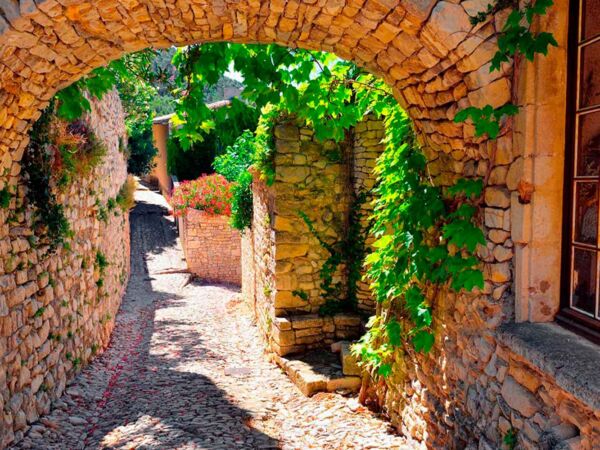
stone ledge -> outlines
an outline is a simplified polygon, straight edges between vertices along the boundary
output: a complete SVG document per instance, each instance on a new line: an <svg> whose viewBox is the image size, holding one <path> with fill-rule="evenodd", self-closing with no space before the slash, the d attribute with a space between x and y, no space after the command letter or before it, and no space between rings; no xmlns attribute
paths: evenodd
<svg viewBox="0 0 600 450"><path fill-rule="evenodd" d="M325 347L338 340L350 340L359 338L362 333L363 327L361 317L355 314L347 314L341 313L331 317L315 314L299 315L287 317L279 317L275 318L270 336L271 348L280 356L296 353L301 353L311 349Z"/></svg>
<svg viewBox="0 0 600 450"><path fill-rule="evenodd" d="M361 384L361 376L348 376L343 374L338 354L332 353L326 350L315 350L300 356L292 357L284 357L274 354L272 356L273 360L288 376L291 380L305 396L310 397L318 392L350 392L355 393L359 391Z"/></svg>
<svg viewBox="0 0 600 450"><path fill-rule="evenodd" d="M600 410L600 347L575 334L553 323L512 323L501 326L498 331L498 338L499 342L540 370L548 374L556 380L557 385L596 411Z"/></svg>

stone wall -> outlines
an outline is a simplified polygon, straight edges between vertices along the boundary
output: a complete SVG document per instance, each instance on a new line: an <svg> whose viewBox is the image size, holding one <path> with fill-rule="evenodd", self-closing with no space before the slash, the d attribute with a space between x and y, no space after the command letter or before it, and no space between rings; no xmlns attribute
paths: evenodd
<svg viewBox="0 0 600 450"><path fill-rule="evenodd" d="M459 176L488 175L492 187L486 195L486 223L487 249L482 251L486 272L486 289L474 296L444 296L435 300L436 345L431 355L398 355L400 369L391 377L383 394L386 411L401 430L421 439L431 448L500 447L502 435L498 409L515 383L502 390L486 372L502 374L501 325L523 322L522 327L537 330L535 321L552 321L560 304L560 231L562 220L562 178L564 171L566 59L569 1L557 0L546 16L533 28L552 32L560 45L533 63L505 64L500 72L489 73L490 61L497 49L498 33L507 19L504 11L474 27L468 19L487 7L487 1L404 0L286 1L219 0L164 2L105 0L57 1L4 1L0 6L0 172L5 182L18 172L28 129L55 92L89 71L125 53L145 48L218 41L269 43L329 51L354 62L382 77L393 89L396 97L411 117L436 181L445 186ZM600 440L597 409L590 400L599 396L588 388L600 384L595 373L554 375L545 363L529 358L533 350L522 351L530 365L545 374L544 382L553 386L561 399L573 395L581 402L572 407L587 421L579 426L582 448L587 449ZM503 126L501 139L492 143L474 136L474 126L452 122L457 111L468 106L500 106L510 101L523 107L521 113ZM568 344L564 355L579 355L578 348L587 344L571 332L566 340L563 329L551 327L550 340ZM575 426L575 415L560 407L537 424L543 430L552 430L558 422ZM511 406L505 411L524 446L525 423ZM270 285L274 266L255 280L257 294ZM255 261L266 255L265 266L274 262L273 249L264 244L265 254L255 249ZM273 232L265 226L254 238L256 244ZM578 380L589 389L582 392L563 380ZM548 412L557 405L536 392ZM600 351L596 345L590 353L597 357Z"/></svg>
<svg viewBox="0 0 600 450"><path fill-rule="evenodd" d="M244 246L242 254L253 255L251 265L243 264L242 269L243 273L242 278L244 283L251 282L250 288L243 285L242 290L245 296L245 300L254 308L257 323L263 335L268 339L272 331L273 322L275 315L275 310L273 300L273 287L275 283L275 270L276 265L275 252L275 232L272 226L272 216L274 201L274 196L272 191L260 178L255 172L252 186L253 196L253 207L252 228L248 235L248 239L241 241Z"/></svg>
<svg viewBox="0 0 600 450"><path fill-rule="evenodd" d="M329 344L337 340L358 337L362 327L360 318L355 315L339 314L333 317L320 317L318 313L325 302L320 271L330 254L309 229L301 214L308 216L318 237L332 244L342 242L346 235L351 205L358 192L371 190L375 183L372 168L377 157L382 152L383 123L370 117L349 133L346 141L339 144L332 142L319 143L314 137L312 130L290 117L282 117L274 129L275 150L274 163L276 177L272 186L267 186L257 174L253 183L254 211L252 230L243 245L243 254L254 254L254 265L243 264L243 280L253 287L242 286L244 297L251 302L273 349L279 354L295 353ZM359 285L358 306L363 312L374 313L374 306L365 284ZM339 300L345 301L346 267L340 265L334 275L333 283L341 282L343 287ZM360 206L364 216L363 221L366 226L370 208L370 195Z"/></svg>
<svg viewBox="0 0 600 450"><path fill-rule="evenodd" d="M376 178L373 171L378 157L380 156L384 149L383 139L385 134L384 122L370 115L358 123L353 131L352 162L352 187L356 197L365 192L365 200L361 203L360 212L362 218L361 223L364 230L370 227L370 219L373 209L372 202L374 198L373 192L376 182ZM375 310L375 302L371 294L368 281L360 280L357 285L358 309L367 314L372 314ZM367 252L374 239L370 233L367 238Z"/></svg>
<svg viewBox="0 0 600 450"><path fill-rule="evenodd" d="M312 223L318 236L332 245L342 239L348 223L348 214L351 200L348 146L331 142L320 143L314 138L312 129L284 118L274 128L275 146L274 162L276 178L271 190L273 194L272 227L275 234L275 285L271 287L276 317L292 313L316 313L325 301L319 286L321 282L319 271L330 254L310 231L300 214L305 214ZM334 274L334 283L344 278L343 267Z"/></svg>
<svg viewBox="0 0 600 450"><path fill-rule="evenodd" d="M208 214L203 211L189 208L178 221L180 235L188 269L203 280L241 285L241 242L240 233L229 225L229 216Z"/></svg>
<svg viewBox="0 0 600 450"><path fill-rule="evenodd" d="M254 269L254 261L255 257L254 250L254 238L252 229L245 229L241 235L241 279L242 296L249 304L256 313L255 307L255 303L256 296L255 292L256 288L256 277Z"/></svg>
<svg viewBox="0 0 600 450"><path fill-rule="evenodd" d="M67 383L79 370L108 345L115 318L129 275L129 230L128 215L121 213L119 207L104 221L98 218L98 204L105 205L107 200L115 197L126 178L126 160L120 150L120 142L126 141L123 112L118 95L114 92L106 95L101 102L92 102L92 110L86 119L108 148L104 162L87 177L75 180L58 198L64 207L75 237L46 256L47 247L36 246L33 234L32 210L27 201L27 190L20 172L14 169L9 183L18 187L18 194L11 200L9 209L0 209L0 380L0 449L20 438L32 422L49 411L50 403L64 392ZM100 275L94 266L97 252L103 252L109 264L102 276L103 284L98 287Z"/></svg>

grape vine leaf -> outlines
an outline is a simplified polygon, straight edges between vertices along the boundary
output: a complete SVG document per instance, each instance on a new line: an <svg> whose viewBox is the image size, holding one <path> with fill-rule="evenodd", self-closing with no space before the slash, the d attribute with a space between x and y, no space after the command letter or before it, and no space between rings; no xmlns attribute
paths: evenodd
<svg viewBox="0 0 600 450"><path fill-rule="evenodd" d="M416 351L420 352L427 353L431 350L435 341L434 335L430 331L421 330L416 333L412 338L412 342Z"/></svg>
<svg viewBox="0 0 600 450"><path fill-rule="evenodd" d="M400 323L393 319L386 324L386 333L389 341L391 345L395 347L399 347L402 343L401 334L401 327Z"/></svg>

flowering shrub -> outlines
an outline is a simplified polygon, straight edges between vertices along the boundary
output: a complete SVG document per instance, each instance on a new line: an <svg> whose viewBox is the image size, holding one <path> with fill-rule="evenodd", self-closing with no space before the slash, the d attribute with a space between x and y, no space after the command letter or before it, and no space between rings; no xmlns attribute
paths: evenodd
<svg viewBox="0 0 600 450"><path fill-rule="evenodd" d="M213 215L231 215L232 184L225 179L222 175L215 174L213 175L204 175L197 179L192 181L184 181L175 189L171 198L171 204L173 208L175 216L182 216L187 208L191 208L201 210Z"/></svg>

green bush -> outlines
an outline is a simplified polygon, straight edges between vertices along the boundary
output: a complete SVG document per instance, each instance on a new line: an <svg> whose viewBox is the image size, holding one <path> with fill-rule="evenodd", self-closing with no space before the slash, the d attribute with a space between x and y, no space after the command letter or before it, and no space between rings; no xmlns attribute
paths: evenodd
<svg viewBox="0 0 600 450"><path fill-rule="evenodd" d="M129 145L128 172L140 176L145 176L153 169L153 160L157 152L154 146L151 125L148 123L143 123L132 127L129 131Z"/></svg>
<svg viewBox="0 0 600 450"><path fill-rule="evenodd" d="M241 231L251 226L253 210L252 183L252 175L246 170L239 174L237 181L233 186L232 191L233 195L231 200L232 208L231 222L231 226Z"/></svg>
<svg viewBox="0 0 600 450"><path fill-rule="evenodd" d="M228 181L238 181L239 178L248 168L252 164L255 151L255 138L253 133L246 129L236 140L232 145L227 147L224 154L216 157L213 163L213 166L216 172L222 174Z"/></svg>
<svg viewBox="0 0 600 450"><path fill-rule="evenodd" d="M178 139L172 136L168 139L167 146L167 165L169 173L175 175L180 180L194 180L205 174L210 174L214 173L212 165L218 150L218 143L214 134L210 134L206 136L204 141L195 143L187 150L183 149Z"/></svg>

